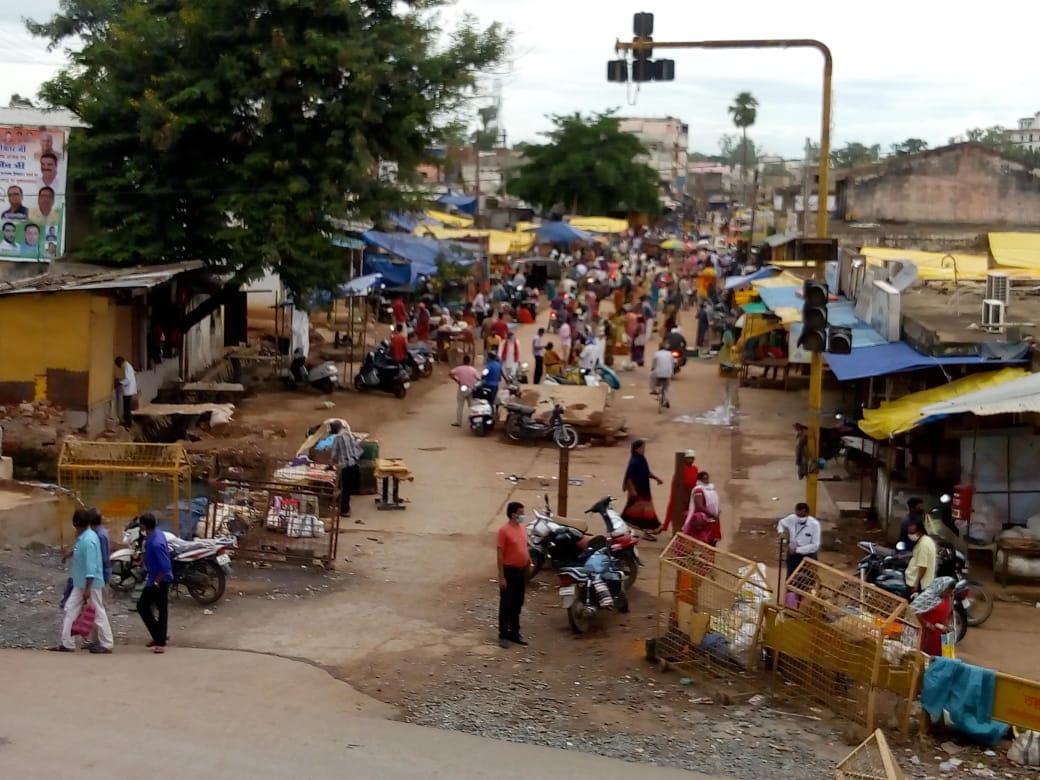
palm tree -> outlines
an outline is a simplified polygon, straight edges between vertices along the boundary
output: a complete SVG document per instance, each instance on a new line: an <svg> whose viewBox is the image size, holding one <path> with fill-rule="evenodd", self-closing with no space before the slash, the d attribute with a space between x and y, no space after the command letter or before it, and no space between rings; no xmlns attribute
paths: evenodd
<svg viewBox="0 0 1040 780"><path fill-rule="evenodd" d="M743 190L742 199L746 206L747 200L747 158L748 154L747 137L747 129L754 124L756 119L758 102L750 92L741 92L736 96L733 104L728 108L728 112L732 115L735 126L742 131L743 140L742 145L742 170Z"/></svg>

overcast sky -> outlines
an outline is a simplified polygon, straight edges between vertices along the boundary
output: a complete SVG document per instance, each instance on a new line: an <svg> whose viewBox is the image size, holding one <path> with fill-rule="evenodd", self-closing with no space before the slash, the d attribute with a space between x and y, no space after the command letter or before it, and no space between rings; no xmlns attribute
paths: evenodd
<svg viewBox="0 0 1040 780"><path fill-rule="evenodd" d="M721 134L735 131L726 110L736 93L750 90L759 101L758 120L749 135L770 153L800 158L805 138L819 139L822 56L813 50L746 51L676 51L667 55L676 61L676 81L635 87L607 83L605 72L616 38L630 39L633 11L654 11L656 40L686 40L814 37L831 46L835 60L833 131L836 146L851 141L887 146L910 137L922 137L935 147L972 126L1009 125L1040 110L1040 79L1035 62L1035 20L1029 18L1033 0L1015 0L972 12L950 3L880 0L858 6L829 0L798 0L784 4L759 0L712 4L658 0L642 6L619 0L458 0L457 9L475 13L483 21L499 20L515 30L514 60L500 77L504 124L510 143L539 140L538 133L549 128L548 114L619 108L624 116L676 116L690 124L690 148L715 154ZM50 53L25 31L19 15L28 11L39 19L57 8L58 0L39 0L29 5L0 1L0 62L7 91L33 94L61 63L61 52Z"/></svg>

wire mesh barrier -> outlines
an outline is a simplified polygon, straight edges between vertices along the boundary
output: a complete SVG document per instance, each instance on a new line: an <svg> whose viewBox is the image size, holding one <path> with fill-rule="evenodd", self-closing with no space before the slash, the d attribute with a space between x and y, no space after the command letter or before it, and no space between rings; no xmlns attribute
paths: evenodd
<svg viewBox="0 0 1040 780"><path fill-rule="evenodd" d="M762 565L736 555L722 551L681 533L674 536L661 555L656 633L652 650L658 660L679 668L697 668L721 675L741 675L756 666L755 646L761 606L773 600L773 592L768 586Z"/></svg>
<svg viewBox="0 0 1040 780"><path fill-rule="evenodd" d="M247 477L240 468L217 459L209 488L209 502L201 526L207 536L233 535L238 539L237 557L247 559L308 565L316 564L335 569L340 520L340 490L336 472L313 466L283 466L272 469L268 478Z"/></svg>
<svg viewBox="0 0 1040 780"><path fill-rule="evenodd" d="M882 731L877 729L836 766L833 776L833 780L906 780L892 752Z"/></svg>
<svg viewBox="0 0 1040 780"><path fill-rule="evenodd" d="M781 680L785 683L778 693L815 702L871 730L878 722L883 695L895 697L895 711L904 734L909 732L910 707L923 671L919 627L903 599L811 559L804 559L787 581L783 590L782 606L768 605L763 609L759 637L771 657L775 689Z"/></svg>
<svg viewBox="0 0 1040 780"><path fill-rule="evenodd" d="M194 523L191 502L191 466L182 445L127 442L97 442L66 438L62 444L57 465L58 484L76 495L84 505L98 508L109 524L120 526L146 511L155 514L161 526L181 536L190 537Z"/></svg>

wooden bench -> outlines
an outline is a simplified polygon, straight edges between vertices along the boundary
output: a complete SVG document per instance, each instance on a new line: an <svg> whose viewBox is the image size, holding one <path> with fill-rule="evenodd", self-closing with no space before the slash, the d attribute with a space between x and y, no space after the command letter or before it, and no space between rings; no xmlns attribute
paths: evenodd
<svg viewBox="0 0 1040 780"><path fill-rule="evenodd" d="M740 386L747 386L753 383L757 386L765 387L769 386L787 389L791 363L787 358L765 358L751 361L746 360L741 363L740 376ZM761 378L753 382L750 374L751 368L762 368ZM767 379L771 369L774 375L773 379Z"/></svg>

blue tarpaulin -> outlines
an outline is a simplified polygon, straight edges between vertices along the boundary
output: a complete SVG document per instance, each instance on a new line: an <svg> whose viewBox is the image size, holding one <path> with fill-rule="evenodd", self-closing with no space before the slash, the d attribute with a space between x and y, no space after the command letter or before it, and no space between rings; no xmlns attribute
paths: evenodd
<svg viewBox="0 0 1040 780"><path fill-rule="evenodd" d="M857 348L855 342L856 329L853 333L854 348L851 354L845 355L825 353L825 359L838 380L845 381L908 371L920 370L933 367L967 365L983 365L996 367L1024 361L1020 359L989 359L978 356L944 356L940 357L923 355L905 342L895 342Z"/></svg>
<svg viewBox="0 0 1040 780"><path fill-rule="evenodd" d="M421 213L390 212L386 216L387 220L392 223L395 227L408 233L413 233L420 224L425 224L440 225L441 223Z"/></svg>
<svg viewBox="0 0 1040 780"><path fill-rule="evenodd" d="M432 273L436 271L437 258L443 256L446 261L462 265L469 265L477 259L478 249L455 242L402 234L383 233L378 231L367 231L360 236L368 245L377 247L402 259L422 267L419 273Z"/></svg>
<svg viewBox="0 0 1040 780"><path fill-rule="evenodd" d="M391 288L410 288L415 285L419 276L424 273L413 264L408 262L396 261L388 255L374 252L365 252L363 268L366 275L372 275L377 274L381 276L381 283Z"/></svg>
<svg viewBox="0 0 1040 780"><path fill-rule="evenodd" d="M476 196L472 195L454 195L448 194L440 196L437 200L438 203L447 206L454 207L459 211L471 215L475 214L476 208Z"/></svg>
<svg viewBox="0 0 1040 780"><path fill-rule="evenodd" d="M532 228L527 232L535 232L536 240L540 243L563 243L568 244L575 241L592 241L591 234L560 221L555 221L542 224L536 228Z"/></svg>
<svg viewBox="0 0 1040 780"><path fill-rule="evenodd" d="M782 272L782 269L772 266L766 266L750 274L739 276L733 276L726 279L725 289L732 289L743 286L751 282L771 277Z"/></svg>

